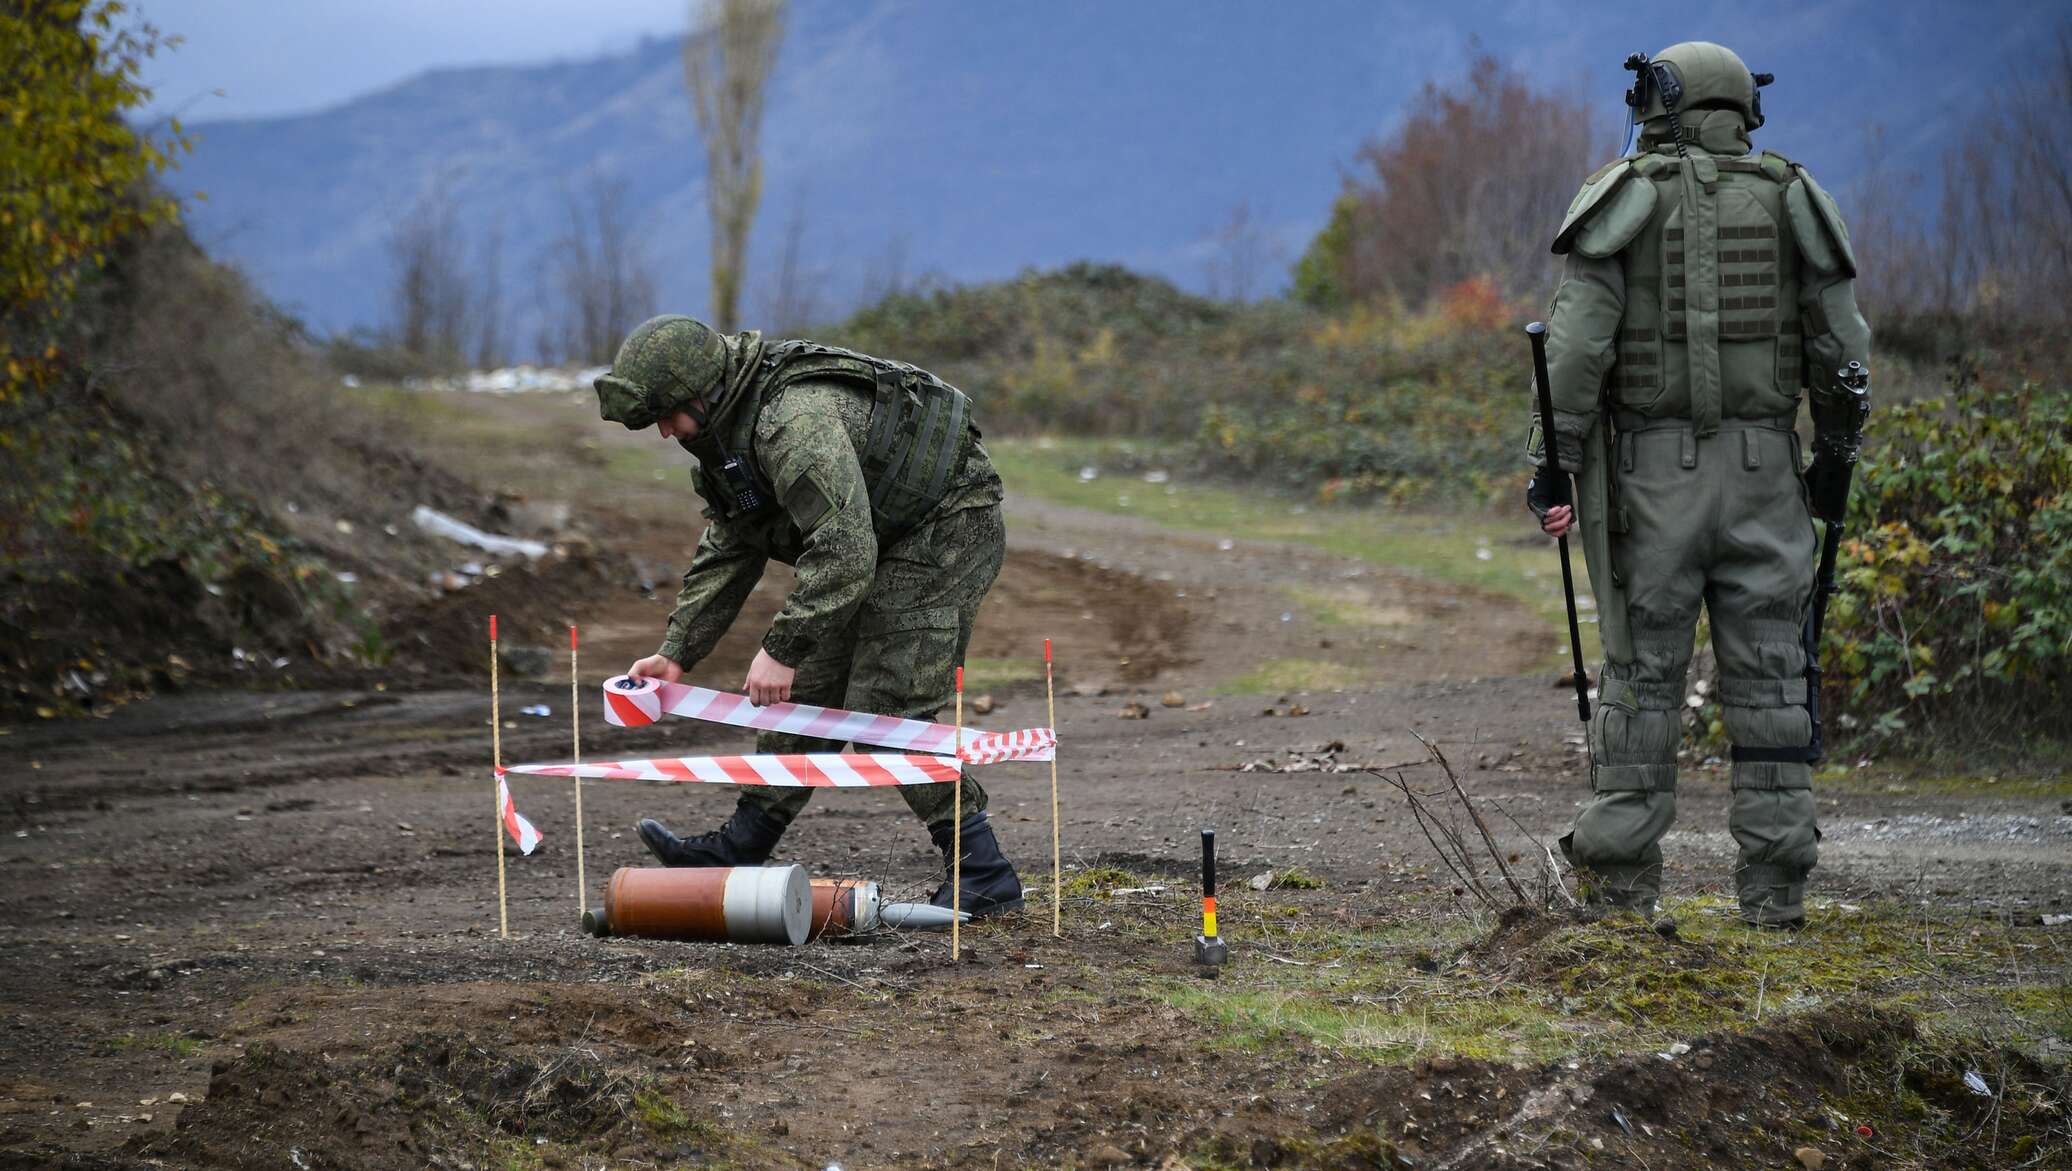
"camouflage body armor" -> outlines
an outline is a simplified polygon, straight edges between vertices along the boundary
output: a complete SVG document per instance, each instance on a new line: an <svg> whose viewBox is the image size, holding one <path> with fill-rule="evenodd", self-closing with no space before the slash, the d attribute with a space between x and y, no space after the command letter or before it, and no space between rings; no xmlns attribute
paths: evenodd
<svg viewBox="0 0 2072 1171"><path fill-rule="evenodd" d="M745 386L714 419L712 431L681 444L700 461L694 474L698 492L710 505L707 515L751 530L786 520L756 464L754 433L762 411L792 386L809 380L841 383L870 399L869 426L857 453L868 488L874 526L881 543L908 531L940 502L978 440L967 396L931 373L912 366L808 341L785 341L762 348L759 364Z"/></svg>
<svg viewBox="0 0 2072 1171"><path fill-rule="evenodd" d="M1691 42L1662 51L1629 101L1646 127L1639 151L1592 174L1572 203L1552 247L1569 259L1549 313L1548 375L1563 466L1577 469L1577 511L1605 652L1598 705L1591 722L1592 794L1561 843L1598 900L1652 909L1662 880L1661 839L1674 820L1681 710L1700 609L1709 616L1719 666L1722 719L1734 747L1728 822L1741 851L1735 875L1744 917L1755 923L1797 923L1819 836L1806 751L1811 735L1800 628L1812 593L1816 541L1801 476L1796 417L1801 393L1811 391L1816 426L1839 389L1833 374L1851 359L1868 361L1869 332L1854 303L1855 260L1838 209L1803 168L1772 152L1752 153L1746 132L1760 123L1757 76L1721 46ZM1679 91L1666 105L1658 88L1664 80Z"/></svg>

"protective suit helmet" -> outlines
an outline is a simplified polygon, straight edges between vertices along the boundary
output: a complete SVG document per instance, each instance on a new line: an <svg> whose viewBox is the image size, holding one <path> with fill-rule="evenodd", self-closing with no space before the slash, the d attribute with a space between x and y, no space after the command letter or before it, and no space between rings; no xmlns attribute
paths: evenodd
<svg viewBox="0 0 2072 1171"><path fill-rule="evenodd" d="M1722 107L1737 110L1750 130L1764 124L1758 89L1774 80L1771 74L1753 74L1739 56L1726 47L1710 42L1683 42L1667 47L1650 59L1637 55L1629 59L1628 67L1639 70L1644 60L1650 67L1627 94L1633 121L1639 123L1668 114L1659 72L1667 70L1672 84L1680 88L1675 101L1680 114L1696 108Z"/></svg>
<svg viewBox="0 0 2072 1171"><path fill-rule="evenodd" d="M682 315L665 315L652 318L635 328L620 346L610 371L594 380L602 417L634 430L644 429L680 410L688 412L702 428L719 406L727 380L727 347L722 336L698 320Z"/></svg>

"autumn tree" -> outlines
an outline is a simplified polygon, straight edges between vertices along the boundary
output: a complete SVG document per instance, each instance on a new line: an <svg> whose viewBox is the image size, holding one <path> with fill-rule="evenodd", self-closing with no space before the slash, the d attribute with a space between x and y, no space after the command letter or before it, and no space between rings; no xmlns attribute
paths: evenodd
<svg viewBox="0 0 2072 1171"><path fill-rule="evenodd" d="M716 329L735 330L746 265L748 238L759 205L762 183L760 138L767 88L783 36L784 0L698 0L694 8L692 30L684 44L684 69L707 161L706 195L711 227L711 313Z"/></svg>
<svg viewBox="0 0 2072 1171"><path fill-rule="evenodd" d="M1393 134L1364 143L1329 226L1297 265L1296 293L1311 302L1396 300L1413 307L1459 283L1485 276L1509 297L1536 296L1551 286L1555 272L1548 245L1578 184L1608 149L1592 129L1592 111L1579 99L1537 90L1521 75L1486 54L1472 60L1465 83L1447 87L1428 81L1402 124Z"/></svg>
<svg viewBox="0 0 2072 1171"><path fill-rule="evenodd" d="M138 81L144 60L175 43L147 24L123 26L124 4L70 0L14 0L0 9L0 343L4 343L6 364L0 376L0 402L13 401L53 385L76 354L68 354L71 305L83 275L102 264L121 240L155 222L177 218L176 201L149 189L149 180L169 167L190 146L176 119L161 138L136 130L127 116L147 103L152 93Z"/></svg>

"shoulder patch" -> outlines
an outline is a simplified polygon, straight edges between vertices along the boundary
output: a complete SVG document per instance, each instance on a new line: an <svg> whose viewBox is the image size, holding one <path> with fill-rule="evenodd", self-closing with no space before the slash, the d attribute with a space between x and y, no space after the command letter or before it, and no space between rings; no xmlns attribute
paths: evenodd
<svg viewBox="0 0 2072 1171"><path fill-rule="evenodd" d="M1626 192L1646 189L1647 212L1652 210L1654 195L1651 184L1631 182L1636 173L1631 160L1621 158L1593 173L1572 201L1552 245L1552 252L1561 256L1577 249L1578 238L1590 224L1612 208ZM1623 245L1641 225L1635 222L1624 237L1611 246L1611 252ZM1591 245L1595 248L1603 248L1605 231L1591 233ZM1588 256L1603 256L1611 253L1592 250L1584 253ZM1639 222L1644 223L1647 215L1643 212ZM1630 216L1623 214L1618 217L1622 222Z"/></svg>
<svg viewBox="0 0 2072 1171"><path fill-rule="evenodd" d="M1836 273L1853 278L1857 273L1856 260L1838 206L1802 165L1791 164L1794 180L1785 188L1785 203L1794 238L1808 264L1822 273Z"/></svg>
<svg viewBox="0 0 2072 1171"><path fill-rule="evenodd" d="M816 481L811 473L799 477L784 495L783 504L786 512L795 525L803 532L811 532L835 506L828 494Z"/></svg>

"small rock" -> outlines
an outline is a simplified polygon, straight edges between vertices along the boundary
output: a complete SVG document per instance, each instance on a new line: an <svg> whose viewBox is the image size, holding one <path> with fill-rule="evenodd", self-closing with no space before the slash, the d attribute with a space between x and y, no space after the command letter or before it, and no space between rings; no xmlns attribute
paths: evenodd
<svg viewBox="0 0 2072 1171"><path fill-rule="evenodd" d="M1254 891L1264 892L1270 888L1275 874L1271 871L1266 871L1254 876L1247 881L1247 886Z"/></svg>
<svg viewBox="0 0 2072 1171"><path fill-rule="evenodd" d="M1177 691L1168 691L1161 697L1161 705L1167 708L1179 708L1185 706L1186 701L1183 695Z"/></svg>
<svg viewBox="0 0 2072 1171"><path fill-rule="evenodd" d="M1303 717L1310 714L1308 708L1300 704L1290 705L1287 714L1290 718L1298 717Z"/></svg>
<svg viewBox="0 0 2072 1171"><path fill-rule="evenodd" d="M1089 1160L1093 1165L1113 1167L1125 1166L1133 1161L1131 1156L1111 1144L1103 1144L1094 1148L1088 1155Z"/></svg>
<svg viewBox="0 0 2072 1171"><path fill-rule="evenodd" d="M1126 719L1148 719L1151 710L1145 705L1134 701L1124 705L1117 713L1119 718Z"/></svg>
<svg viewBox="0 0 2072 1171"><path fill-rule="evenodd" d="M1000 706L990 693L980 695L973 700L972 707L974 714L983 716L992 713Z"/></svg>
<svg viewBox="0 0 2072 1171"><path fill-rule="evenodd" d="M1808 1171L1821 1171L1826 1161L1825 1153L1816 1148L1808 1146L1797 1148L1794 1152L1795 1159Z"/></svg>

